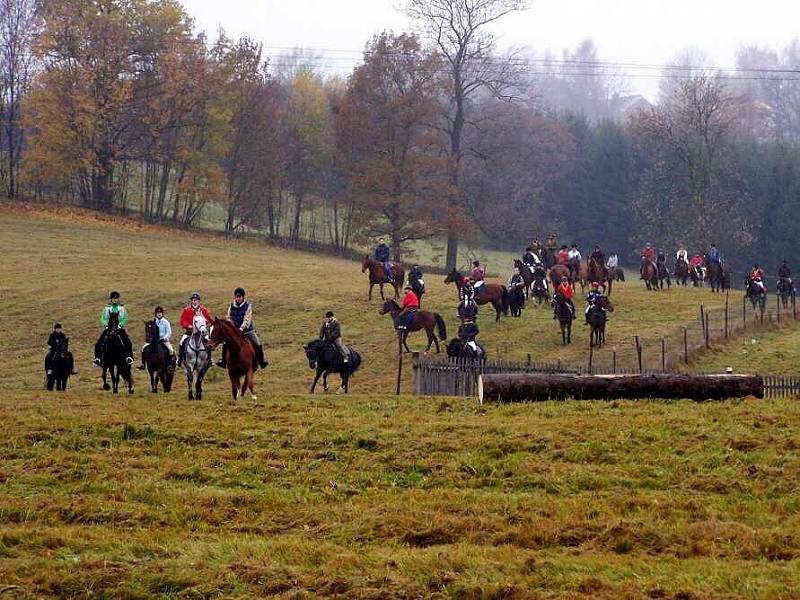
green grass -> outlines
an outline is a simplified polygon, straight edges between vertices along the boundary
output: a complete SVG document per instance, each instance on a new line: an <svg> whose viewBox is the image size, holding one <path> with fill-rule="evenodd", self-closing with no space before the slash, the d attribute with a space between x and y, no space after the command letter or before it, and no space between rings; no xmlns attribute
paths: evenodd
<svg viewBox="0 0 800 600"><path fill-rule="evenodd" d="M723 371L728 367L733 368L734 372L756 372L777 375L797 375L800 369L800 329L792 325L746 332L741 336L721 344L715 344L711 350L700 353L691 361L690 368L705 371Z"/></svg>
<svg viewBox="0 0 800 600"><path fill-rule="evenodd" d="M481 407L474 400L391 397L396 346L388 319L377 316L378 302L367 303L365 278L356 264L245 243L108 222L86 213L14 212L0 211L0 314L3 318L0 460L0 597L187 598L286 596L509 598L514 597L793 598L800 587L800 404L787 400L695 404L687 402L573 402ZM160 302L173 320L189 292L199 288L215 313L223 308L234 286L248 287L273 365L257 377L258 401L230 402L223 375L213 370L204 401L188 403L181 383L171 396L146 394L141 375L134 397L98 392L98 371L88 366L104 296L113 288L120 289L137 324ZM650 345L694 319L696 302L720 303L705 289L652 294L631 283L618 289L608 343L624 355L636 333ZM330 306L342 316L346 337L366 358L349 397L302 394L311 377L299 345L316 335L321 313ZM527 310L521 319L481 320L482 337L494 357L586 361L586 342L564 350L548 310ZM53 319L63 321L71 337L81 373L66 394L41 392L43 344ZM454 328L454 291L429 276L430 303ZM133 327L134 342L141 343L141 328Z"/></svg>

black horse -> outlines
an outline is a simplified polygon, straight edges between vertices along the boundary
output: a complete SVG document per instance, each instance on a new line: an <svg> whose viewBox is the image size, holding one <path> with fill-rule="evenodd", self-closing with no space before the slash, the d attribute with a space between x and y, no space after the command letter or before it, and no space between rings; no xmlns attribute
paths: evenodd
<svg viewBox="0 0 800 600"><path fill-rule="evenodd" d="M787 309L790 301L794 304L795 298L795 288L790 277L781 277L778 281L776 290L778 297L781 302L784 309Z"/></svg>
<svg viewBox="0 0 800 600"><path fill-rule="evenodd" d="M657 261L656 265L657 271L657 284L659 289L664 289L664 280L666 280L667 289L671 289L671 279L669 271L666 266L666 263L663 261Z"/></svg>
<svg viewBox="0 0 800 600"><path fill-rule="evenodd" d="M679 258L676 262L674 266L674 273L676 281L676 285L680 285L685 287L688 285L689 275L689 266L687 262L683 258Z"/></svg>
<svg viewBox="0 0 800 600"><path fill-rule="evenodd" d="M554 309L555 313L560 325L562 336L562 345L571 344L571 326L575 316L570 306L561 294L555 293L551 303Z"/></svg>
<svg viewBox="0 0 800 600"><path fill-rule="evenodd" d="M128 356L128 350L120 332L118 314L112 313L109 318L107 330L102 346L102 358L101 362L103 387L106 391L111 390L114 394L118 393L120 376L127 382L129 395L134 392L131 366L127 360ZM107 382L107 376L110 372L111 386Z"/></svg>
<svg viewBox="0 0 800 600"><path fill-rule="evenodd" d="M324 391L328 390L327 376L331 373L339 373L341 377L341 387L337 393L349 392L349 379L359 367L362 360L358 352L348 346L350 353L350 360L346 364L338 349L331 343L316 339L303 346L310 368L317 370L309 391L313 394L318 380L322 375Z"/></svg>
<svg viewBox="0 0 800 600"><path fill-rule="evenodd" d="M159 329L154 320L145 321L145 338L148 345L144 351L144 359L150 379L152 392L157 394L159 382L160 382L165 393L170 393L174 375L174 366L173 361L166 347L161 343L160 338Z"/></svg>
<svg viewBox="0 0 800 600"><path fill-rule="evenodd" d="M45 360L46 382L47 390L52 391L54 388L59 391L65 391L67 387L67 383L73 369L74 364L73 357L69 349L69 339L63 336L56 344L48 354Z"/></svg>
<svg viewBox="0 0 800 600"><path fill-rule="evenodd" d="M525 306L526 296L526 287L524 283L519 283L508 289L508 303L512 318L513 317L520 317Z"/></svg>
<svg viewBox="0 0 800 600"><path fill-rule="evenodd" d="M546 302L549 303L550 299L546 276L535 276L531 288L532 299L536 301L536 305L540 306Z"/></svg>
<svg viewBox="0 0 800 600"><path fill-rule="evenodd" d="M476 361L486 361L486 349L479 343L474 341L475 347L468 343L465 343L461 338L455 337L446 346L448 358L461 358L470 359Z"/></svg>
<svg viewBox="0 0 800 600"><path fill-rule="evenodd" d="M745 280L746 290L745 297L750 300L754 312L758 312L762 321L765 311L767 299L767 295L765 287L763 285L759 285L748 276Z"/></svg>

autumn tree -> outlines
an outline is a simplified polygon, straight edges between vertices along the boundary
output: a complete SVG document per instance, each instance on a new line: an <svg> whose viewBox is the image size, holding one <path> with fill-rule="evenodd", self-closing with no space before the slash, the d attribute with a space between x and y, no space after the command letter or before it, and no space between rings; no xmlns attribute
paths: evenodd
<svg viewBox="0 0 800 600"><path fill-rule="evenodd" d="M457 214L463 207L464 198L460 183L461 164L464 153L462 142L464 131L469 123L470 100L484 91L498 97L509 97L510 92L519 81L518 64L511 58L504 60L496 56L496 37L488 31L488 27L510 13L527 8L527 0L407 0L406 9L408 15L419 24L426 37L443 60L448 82L442 116L444 122L442 127L448 138L446 149L450 159L450 183L457 192L451 199L452 212ZM446 264L449 269L456 266L458 250L458 227L455 221L448 227L447 238Z"/></svg>
<svg viewBox="0 0 800 600"><path fill-rule="evenodd" d="M350 192L359 198L358 210L362 231L367 237L386 236L390 242L395 260L401 260L403 245L410 240L423 239L440 232L450 190L446 158L436 151L441 143L437 132L428 126L438 115L437 98L441 90L436 57L426 56L415 36L384 33L373 38L364 55L364 62L352 74L341 108L340 148L344 157Z"/></svg>

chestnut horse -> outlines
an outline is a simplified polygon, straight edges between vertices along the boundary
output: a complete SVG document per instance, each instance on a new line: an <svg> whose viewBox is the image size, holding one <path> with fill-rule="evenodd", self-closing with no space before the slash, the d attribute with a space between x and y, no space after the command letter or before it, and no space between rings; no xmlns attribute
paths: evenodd
<svg viewBox="0 0 800 600"><path fill-rule="evenodd" d="M642 258L642 262L640 268L640 277L645 283L647 290L658 290L659 288L658 270L655 264L651 261L643 257Z"/></svg>
<svg viewBox="0 0 800 600"><path fill-rule="evenodd" d="M607 318L607 312L613 312L614 308L610 300L607 296L601 296L589 310L587 317L591 329L590 334L590 348L594 346L601 348L605 343L605 329Z"/></svg>
<svg viewBox="0 0 800 600"><path fill-rule="evenodd" d="M500 320L501 313L507 316L509 309L509 294L506 286L500 284L490 283L485 283L476 291L474 300L477 305L491 304L496 312L496 321ZM461 299L461 290L463 286L464 276L454 268L446 277L444 281L445 284L454 283L456 287L459 299Z"/></svg>
<svg viewBox="0 0 800 600"><path fill-rule="evenodd" d="M562 265L558 264L553 266L549 271L549 275L551 283L555 290L561 282L561 278L565 276L571 281L570 276L570 270L566 265Z"/></svg>
<svg viewBox="0 0 800 600"><path fill-rule="evenodd" d="M257 399L253 386L254 372L257 367L254 347L234 323L227 319L214 318L211 329L208 343L210 350L223 343L227 361L227 369L231 384L232 395L234 400L244 396L245 390L249 388L253 400Z"/></svg>
<svg viewBox="0 0 800 600"><path fill-rule="evenodd" d="M597 282L601 284L606 295L610 295L612 288L612 280L608 268L593 256L590 256L587 262L587 278L589 282Z"/></svg>
<svg viewBox="0 0 800 600"><path fill-rule="evenodd" d="M401 341L406 352L411 352L407 345L406 340L409 333L424 329L427 335L428 343L425 352L430 350L431 345L435 344L436 349L436 353L440 353L439 340L444 342L447 337L446 330L446 326L440 314L422 310L417 310L407 327L407 329L401 330ZM393 299L389 299L384 302L382 309L379 312L380 315L390 314L394 323L397 317L402 311L401 307ZM438 328L439 339L434 332L434 328Z"/></svg>
<svg viewBox="0 0 800 600"><path fill-rule="evenodd" d="M387 279L384 265L367 254L362 263L362 273L369 272L369 288L368 299L372 300L372 290L375 285L379 285L381 299L385 299L383 287L386 284L392 285L394 289L394 299L399 298L399 292L405 281L405 273L404 268L400 265L393 262L390 266L392 277L391 281Z"/></svg>

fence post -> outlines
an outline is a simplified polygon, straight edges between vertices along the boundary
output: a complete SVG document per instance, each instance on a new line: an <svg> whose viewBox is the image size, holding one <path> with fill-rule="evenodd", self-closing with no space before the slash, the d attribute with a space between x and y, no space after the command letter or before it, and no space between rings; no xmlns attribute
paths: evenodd
<svg viewBox="0 0 800 600"><path fill-rule="evenodd" d="M593 374L593 346L590 346L590 351L588 361L588 374L591 375Z"/></svg>
<svg viewBox="0 0 800 600"><path fill-rule="evenodd" d="M728 314L729 304L729 290L726 291L725 306L725 320L724 324L725 328L725 338L728 339L729 335L729 318Z"/></svg>
<svg viewBox="0 0 800 600"><path fill-rule="evenodd" d="M616 349L612 349L612 374L616 374L616 360L617 356L616 353Z"/></svg>
<svg viewBox="0 0 800 600"><path fill-rule="evenodd" d="M683 330L684 336L683 335L684 349L684 363L688 365L688 328L684 326Z"/></svg>
<svg viewBox="0 0 800 600"><path fill-rule="evenodd" d="M781 301L780 294L776 292L776 296L777 316L777 322L780 323L781 317Z"/></svg>
<svg viewBox="0 0 800 600"><path fill-rule="evenodd" d="M665 344L665 340L663 336L661 339L661 354L662 372L666 372L666 359Z"/></svg>
<svg viewBox="0 0 800 600"><path fill-rule="evenodd" d="M795 304L796 297L794 292L792 292L792 297L791 295L792 301L792 305L793 319L797 321L796 306L796 302Z"/></svg>
<svg viewBox="0 0 800 600"><path fill-rule="evenodd" d="M420 352L412 352L412 393L415 395L421 395L421 386L420 381L421 379L419 371L419 366Z"/></svg>
<svg viewBox="0 0 800 600"><path fill-rule="evenodd" d="M701 303L700 308L701 333L705 339L706 326L705 323L705 316L704 305L702 304Z"/></svg>
<svg viewBox="0 0 800 600"><path fill-rule="evenodd" d="M635 337L635 344L637 357L638 369L639 373L643 372L642 365L642 351L640 343L639 337L637 334Z"/></svg>
<svg viewBox="0 0 800 600"><path fill-rule="evenodd" d="M746 299L747 298L743 297L742 302L742 311L743 325L743 329L746 329Z"/></svg>
<svg viewBox="0 0 800 600"><path fill-rule="evenodd" d="M398 333L398 367L396 385L396 395L400 395L401 382L403 362L403 351L402 338L400 333Z"/></svg>
<svg viewBox="0 0 800 600"><path fill-rule="evenodd" d="M706 349L710 349L709 328L709 322L710 320L708 312L706 310L705 315L705 341Z"/></svg>

